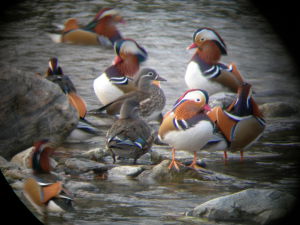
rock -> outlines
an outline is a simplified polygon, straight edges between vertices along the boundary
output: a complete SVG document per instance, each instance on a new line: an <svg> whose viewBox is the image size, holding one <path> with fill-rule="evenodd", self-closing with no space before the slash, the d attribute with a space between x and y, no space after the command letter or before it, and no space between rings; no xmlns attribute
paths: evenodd
<svg viewBox="0 0 300 225"><path fill-rule="evenodd" d="M104 157L109 156L111 155L108 152L101 148L97 147L98 148L94 148L87 151L83 153L82 152L82 156L83 156L96 161L100 161L104 159Z"/></svg>
<svg viewBox="0 0 300 225"><path fill-rule="evenodd" d="M124 179L133 178L137 176L145 170L144 166L136 165L133 165L129 166L117 166L108 171L108 176L109 180L117 180Z"/></svg>
<svg viewBox="0 0 300 225"><path fill-rule="evenodd" d="M287 193L272 189L248 189L229 195L216 198L206 202L196 207L191 211L185 214L188 216L193 216L197 217L206 218L210 220L236 222L247 222L251 221L260 224L269 224L278 220L286 215L292 209L296 199L295 197Z"/></svg>
<svg viewBox="0 0 300 225"><path fill-rule="evenodd" d="M76 126L78 122L78 116L76 111L69 103L67 98L57 85L43 78L33 74L27 74L23 72L4 67L0 65L1 69L0 88L1 101L0 104L0 155L7 159L11 159L16 154L23 150L32 146L35 141L43 139L47 139L54 144L60 144Z"/></svg>
<svg viewBox="0 0 300 225"><path fill-rule="evenodd" d="M26 168L31 168L31 164L30 160L32 151L33 151L33 147L31 147L19 153L12 157L11 162L16 163L18 166Z"/></svg>
<svg viewBox="0 0 300 225"><path fill-rule="evenodd" d="M75 194L81 191L85 191L98 192L99 190L96 186L92 184L87 182L74 181L70 181L66 183L65 186L66 187L68 191L73 192L71 193Z"/></svg>
<svg viewBox="0 0 300 225"><path fill-rule="evenodd" d="M185 179L194 179L205 180L208 178L204 177L210 174L213 174L214 172L204 169L198 169L196 170L191 168L187 166L182 166L180 167L180 171L177 171L174 167L170 170L168 167L171 161L169 160L165 160L160 163L161 164L155 165L152 169L148 169L142 172L142 173L136 178L145 183L162 182L180 182Z"/></svg>
<svg viewBox="0 0 300 225"><path fill-rule="evenodd" d="M299 107L297 104L293 104L285 102L273 102L269 103L266 103L259 106L261 107L259 107L261 111L265 117L288 117L294 115L299 112Z"/></svg>
<svg viewBox="0 0 300 225"><path fill-rule="evenodd" d="M98 170L102 168L107 168L107 166L105 164L93 161L88 159L83 158L77 159L79 158L70 158L65 161L65 166L69 169L68 172L71 173L83 173L87 172L91 170Z"/></svg>

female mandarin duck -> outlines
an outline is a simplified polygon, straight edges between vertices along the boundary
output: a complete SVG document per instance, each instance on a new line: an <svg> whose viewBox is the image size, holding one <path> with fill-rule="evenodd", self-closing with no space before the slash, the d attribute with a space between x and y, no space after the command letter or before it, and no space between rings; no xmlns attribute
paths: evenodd
<svg viewBox="0 0 300 225"><path fill-rule="evenodd" d="M163 92L157 84L153 84L153 82L167 81L160 76L154 69L148 68L143 68L138 74L135 78L134 82L138 89L124 94L112 102L111 102L96 110L98 112L105 110L107 110L107 113L112 115L119 114L122 103L127 99L131 98L135 98L139 102L140 116L149 120L155 119L159 118L162 110L163 110L165 103L165 96Z"/></svg>
<svg viewBox="0 0 300 225"><path fill-rule="evenodd" d="M27 178L24 183L23 190L25 196L34 207L40 214L45 215L49 212L62 212L74 209L73 208L72 203L72 199L69 194L67 190L63 188L62 182L58 181L56 177L51 173L52 168L49 157L55 150L46 140L35 142L33 151L31 157L31 166L34 173L34 177Z"/></svg>
<svg viewBox="0 0 300 225"><path fill-rule="evenodd" d="M79 27L76 19L72 18L68 19L65 23L63 33L61 37L61 42L76 44L93 45L113 46L113 45L116 40L122 39L122 37L116 26L116 23L123 22L123 18L122 18L117 10L110 8L104 8L99 11L95 17L89 24L84 27Z"/></svg>
<svg viewBox="0 0 300 225"><path fill-rule="evenodd" d="M209 118L216 123L217 127L225 137L227 144L228 144L227 149L234 151L240 150L241 154L241 161L243 158L243 151L251 146L262 134L264 130L266 125L263 116L258 107L252 96L251 85L247 83L243 83L243 84L239 86L236 99L225 111L220 107L214 107L208 114ZM225 149L224 153L225 161L227 158L227 154Z"/></svg>
<svg viewBox="0 0 300 225"><path fill-rule="evenodd" d="M179 169L178 163L175 159L175 150L178 149L194 152L194 157L193 161L190 166L196 168L197 158L196 151L200 150L213 136L214 125L213 123L206 114L210 109L208 105L208 95L206 91L199 89L191 89L184 93L176 102L172 110L165 115L162 123L159 129L158 134L159 139L164 142L172 146L172 160L169 166L169 170L174 166L178 171Z"/></svg>
<svg viewBox="0 0 300 225"><path fill-rule="evenodd" d="M146 50L139 45L133 40L129 39L124 39L116 42L114 45L116 56L112 65L105 70L105 72L95 79L93 85L95 93L100 102L105 105L113 101L124 94L133 90L137 89L134 83L130 77L133 77L138 71L141 63L147 59L147 54Z"/></svg>
<svg viewBox="0 0 300 225"><path fill-rule="evenodd" d="M107 132L106 141L106 148L111 152L113 159L114 164L117 156L128 158L133 158L135 163L140 157L151 149L154 138L153 139L152 131L150 127L144 120L139 117L139 102L133 98L125 100L122 105L120 113L120 117L111 127Z"/></svg>
<svg viewBox="0 0 300 225"><path fill-rule="evenodd" d="M76 109L80 117L80 118L84 118L87 112L86 105L85 101L78 95L77 94L76 89L74 85L68 76L63 74L63 72L61 68L58 64L58 59L54 57L49 60L49 64L48 69L46 73L46 79L47 79L59 85L62 90L67 96L71 105Z"/></svg>
<svg viewBox="0 0 300 225"><path fill-rule="evenodd" d="M198 88L205 89L209 95L222 91L230 91L236 93L239 86L243 81L242 77L237 71L235 64L232 64L229 66L219 62L222 55L226 55L227 51L225 43L220 36L216 31L210 28L201 28L194 32L193 39L193 43L187 49L198 48L187 67L185 76L185 80L187 85L190 89L194 88Z"/></svg>

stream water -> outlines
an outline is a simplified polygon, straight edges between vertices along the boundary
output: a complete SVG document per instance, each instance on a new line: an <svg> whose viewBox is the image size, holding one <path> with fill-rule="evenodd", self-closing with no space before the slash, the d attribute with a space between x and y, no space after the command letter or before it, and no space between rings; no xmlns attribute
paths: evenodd
<svg viewBox="0 0 300 225"><path fill-rule="evenodd" d="M168 82L161 84L167 98L166 111L186 89L184 78L186 65L194 52L185 50L192 40L192 34L197 28L205 26L215 28L225 41L228 47L228 55L223 58L225 63L235 62L243 75L253 85L256 100L260 104L271 102L299 103L298 82L295 65L279 39L265 20L249 2L237 0L167 1L160 0L152 1L107 1L96 0L88 1L44 1L32 0L22 2L5 11L0 22L0 62L23 71L43 74L47 69L49 57L57 56L65 74L69 75L77 88L78 93L86 100L89 109L97 108L99 104L92 87L93 80L111 64L114 54L112 50L96 46L82 46L54 43L48 35L59 32L56 24L61 24L70 17L76 17L82 25L88 23L101 7L117 7L127 22L117 26L125 37L132 38L145 47L149 54L149 59L144 65L156 69L160 75L166 78ZM148 224L218 224L214 222L189 220L183 216L184 212L192 209L204 201L250 187L270 187L294 193L298 190L300 147L300 139L296 131L300 129L298 116L267 118L267 127L261 139L245 153L244 163L239 163L239 154L229 153L229 163L225 166L222 157L222 152L214 153L202 152L209 169L249 181L246 185L211 182L202 182L188 181L180 183L145 184L136 180L120 181L114 180L90 181L100 189L93 199L78 198L75 202L77 211L65 214L63 221L67 224ZM83 152L95 146L103 146L103 136L75 146ZM61 224L62 219L54 216L50 224ZM102 120L98 118L90 118L93 121Z"/></svg>

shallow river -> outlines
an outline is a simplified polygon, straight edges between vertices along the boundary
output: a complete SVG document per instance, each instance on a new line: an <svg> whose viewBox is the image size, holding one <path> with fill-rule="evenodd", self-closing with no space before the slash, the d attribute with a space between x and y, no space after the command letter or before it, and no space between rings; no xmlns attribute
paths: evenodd
<svg viewBox="0 0 300 225"><path fill-rule="evenodd" d="M255 98L259 104L270 102L299 102L298 81L295 67L284 47L265 20L248 2L236 0L220 1L119 1L43 1L31 0L19 4L6 11L0 24L0 62L33 74L37 72L44 73L47 68L49 57L57 56L65 74L69 75L81 96L86 100L89 109L97 108L99 104L92 87L93 80L111 64L114 55L112 50L93 46L79 46L55 43L50 39L49 34L59 33L57 24L62 24L67 18L76 17L82 25L88 23L102 7L117 7L127 22L117 26L125 37L132 38L145 47L149 54L149 60L143 65L155 68L168 82L161 84L167 97L166 111L186 89L184 74L187 63L194 52L185 50L192 40L192 34L197 28L205 26L215 28L224 39L228 47L228 56L222 58L225 63L235 62L243 75L254 86ZM183 216L184 212L192 209L199 204L212 198L244 189L245 185L208 182L194 182L151 184L146 184L133 180L122 182L109 179L105 181L92 181L99 189L98 197L93 199L76 198L76 211L65 215L64 220L67 224L194 224ZM239 154L229 153L229 163L224 165L221 153L202 153L209 169L249 181L246 187L271 187L293 193L297 190L299 177L297 173L300 153L300 139L296 132L300 129L299 118L295 117L267 118L267 128L262 138L245 153L244 163L239 163ZM95 146L103 147L103 137L98 137L75 146L83 152ZM61 224L61 219L53 217L53 224ZM202 224L216 224L212 222L193 221ZM99 118L91 118L96 123Z"/></svg>

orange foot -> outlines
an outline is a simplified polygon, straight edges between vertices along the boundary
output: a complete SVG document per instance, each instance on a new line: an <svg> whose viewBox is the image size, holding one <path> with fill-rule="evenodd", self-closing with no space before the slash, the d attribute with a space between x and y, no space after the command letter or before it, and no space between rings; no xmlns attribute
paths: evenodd
<svg viewBox="0 0 300 225"><path fill-rule="evenodd" d="M174 147L172 150L172 160L169 166L168 165L168 169L170 169L174 166L175 167L178 172L180 169L178 165L184 166L183 165L183 164L179 162L175 159L175 153L176 151Z"/></svg>
<svg viewBox="0 0 300 225"><path fill-rule="evenodd" d="M174 159L172 159L172 160L168 167L169 171L173 166L175 167L177 171L180 171L179 164L181 166L185 166L183 164L178 161Z"/></svg>

